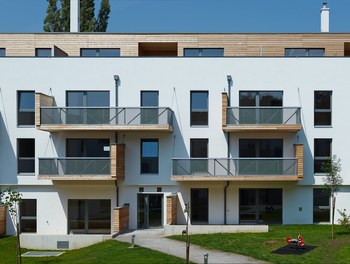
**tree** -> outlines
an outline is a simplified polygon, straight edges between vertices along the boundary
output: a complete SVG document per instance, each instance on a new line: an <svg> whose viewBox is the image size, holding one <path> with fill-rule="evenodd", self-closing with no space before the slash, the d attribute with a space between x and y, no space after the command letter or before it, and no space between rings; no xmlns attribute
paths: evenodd
<svg viewBox="0 0 350 264"><path fill-rule="evenodd" d="M61 31L60 18L60 11L57 6L57 0L47 0L48 2L47 15L45 19L44 18L44 23L43 30L46 32L59 32Z"/></svg>
<svg viewBox="0 0 350 264"><path fill-rule="evenodd" d="M185 205L184 214L185 212L187 216L186 219L186 230L184 232L186 236L186 264L190 263L189 262L190 246L190 239L188 227L189 225L189 214L190 212L189 203L186 203Z"/></svg>
<svg viewBox="0 0 350 264"><path fill-rule="evenodd" d="M18 213L19 205L21 201L21 197L22 195L18 192L17 192L15 187L14 186L10 186L3 191L0 191L0 204L2 204L6 207L15 226L17 240L16 247L16 263L22 263L21 260L21 253L20 238L19 217Z"/></svg>
<svg viewBox="0 0 350 264"><path fill-rule="evenodd" d="M110 5L109 0L102 0L97 19L95 16L95 0L80 0L80 32L105 32L107 29L110 11ZM61 9L58 8L57 3L58 0L47 0L48 2L47 15L44 21L44 26L43 28L45 32L70 32L70 0L60 0Z"/></svg>
<svg viewBox="0 0 350 264"><path fill-rule="evenodd" d="M331 232L331 239L334 239L334 217L336 205L336 195L339 190L339 189L343 182L342 176L340 175L341 169L341 160L335 155L333 155L330 159L322 164L322 169L326 174L326 175L324 179L324 186L330 195L332 203Z"/></svg>
<svg viewBox="0 0 350 264"><path fill-rule="evenodd" d="M96 23L95 31L98 32L106 32L107 26L108 26L108 22L110 11L110 7L109 0L102 0L100 9Z"/></svg>

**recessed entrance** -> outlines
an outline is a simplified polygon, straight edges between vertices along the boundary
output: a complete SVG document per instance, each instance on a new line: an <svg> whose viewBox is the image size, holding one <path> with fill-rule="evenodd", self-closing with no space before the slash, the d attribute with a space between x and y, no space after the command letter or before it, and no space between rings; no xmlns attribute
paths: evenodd
<svg viewBox="0 0 350 264"><path fill-rule="evenodd" d="M208 224L208 189L206 188L192 188L191 191L191 205L190 209L191 215L191 220L192 224Z"/></svg>
<svg viewBox="0 0 350 264"><path fill-rule="evenodd" d="M138 218L137 220L138 224L138 228L153 228L162 227L162 221L163 209L162 211L163 203L163 194L138 194L137 197Z"/></svg>

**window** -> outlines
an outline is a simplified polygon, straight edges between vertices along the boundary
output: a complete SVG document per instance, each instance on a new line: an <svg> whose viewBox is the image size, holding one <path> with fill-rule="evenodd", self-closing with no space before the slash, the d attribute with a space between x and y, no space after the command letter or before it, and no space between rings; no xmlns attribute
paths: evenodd
<svg viewBox="0 0 350 264"><path fill-rule="evenodd" d="M109 139L67 139L67 143L66 156L69 157L109 157L109 145L110 147Z"/></svg>
<svg viewBox="0 0 350 264"><path fill-rule="evenodd" d="M324 48L286 48L285 51L285 56L298 57L303 57L308 56L313 57L324 56L325 50Z"/></svg>
<svg viewBox="0 0 350 264"><path fill-rule="evenodd" d="M222 48L185 48L184 51L184 56L187 57L196 57L200 56L205 57L220 57L224 56L224 49Z"/></svg>
<svg viewBox="0 0 350 264"><path fill-rule="evenodd" d="M195 158L191 160L191 174L208 174L208 139L191 139L190 142L190 152L191 158Z"/></svg>
<svg viewBox="0 0 350 264"><path fill-rule="evenodd" d="M158 139L141 139L141 174L158 174L159 149L158 146L159 144Z"/></svg>
<svg viewBox="0 0 350 264"><path fill-rule="evenodd" d="M75 106L73 107L79 106L98 107L109 106L110 99L109 98L109 91L67 91L67 106Z"/></svg>
<svg viewBox="0 0 350 264"><path fill-rule="evenodd" d="M317 188L313 189L313 222L316 223L325 222L329 223L330 221L330 193L325 189L320 188Z"/></svg>
<svg viewBox="0 0 350 264"><path fill-rule="evenodd" d="M325 162L329 162L329 160L331 157L331 147L332 139L315 139L314 142L314 172L315 174L320 173L324 173L324 171L322 167Z"/></svg>
<svg viewBox="0 0 350 264"><path fill-rule="evenodd" d="M141 124L159 124L158 111L159 101L158 103L159 92L157 91L141 91L141 108L142 106L141 113Z"/></svg>
<svg viewBox="0 0 350 264"><path fill-rule="evenodd" d="M192 126L201 125L208 125L208 92L206 91L192 91L191 94L191 119L190 121Z"/></svg>
<svg viewBox="0 0 350 264"><path fill-rule="evenodd" d="M283 92L281 91L240 91L239 94L239 106L254 106L258 107L264 106L262 107L275 106L282 106L283 104Z"/></svg>
<svg viewBox="0 0 350 264"><path fill-rule="evenodd" d="M35 172L35 140L33 139L18 139L17 142L17 154L18 158L17 165L18 174L31 174Z"/></svg>
<svg viewBox="0 0 350 264"><path fill-rule="evenodd" d="M37 201L34 199L22 199L20 205L20 210L19 214L20 218L20 231L21 233L26 232L34 232L34 234L37 230Z"/></svg>
<svg viewBox="0 0 350 264"><path fill-rule="evenodd" d="M33 91L18 91L17 96L17 118L18 126L31 126L35 125L35 92Z"/></svg>
<svg viewBox="0 0 350 264"><path fill-rule="evenodd" d="M51 57L51 48L36 48L35 51L35 56L38 57Z"/></svg>
<svg viewBox="0 0 350 264"><path fill-rule="evenodd" d="M111 234L111 200L77 200L73 199L68 201L68 230L69 234Z"/></svg>
<svg viewBox="0 0 350 264"><path fill-rule="evenodd" d="M332 111L332 101L331 103L332 96L332 92L330 91L315 91L314 94L314 125L317 126L330 126L332 123L332 115L331 117Z"/></svg>
<svg viewBox="0 0 350 264"><path fill-rule="evenodd" d="M6 53L6 49L4 48L0 48L0 57L4 57Z"/></svg>
<svg viewBox="0 0 350 264"><path fill-rule="evenodd" d="M81 57L119 57L120 55L120 49L118 48L82 48L80 52Z"/></svg>

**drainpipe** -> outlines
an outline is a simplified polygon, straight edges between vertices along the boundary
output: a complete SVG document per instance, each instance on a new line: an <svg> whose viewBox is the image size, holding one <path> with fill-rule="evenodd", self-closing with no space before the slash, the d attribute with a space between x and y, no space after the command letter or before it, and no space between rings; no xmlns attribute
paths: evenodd
<svg viewBox="0 0 350 264"><path fill-rule="evenodd" d="M116 191L116 207L119 207L119 189L117 180L115 181Z"/></svg>
<svg viewBox="0 0 350 264"><path fill-rule="evenodd" d="M119 75L114 75L115 85L115 107L118 107L118 91L119 79L120 81Z"/></svg>
<svg viewBox="0 0 350 264"><path fill-rule="evenodd" d="M227 222L227 188L229 187L230 183L230 181L227 181L227 183L225 187L224 188L224 223L226 226Z"/></svg>

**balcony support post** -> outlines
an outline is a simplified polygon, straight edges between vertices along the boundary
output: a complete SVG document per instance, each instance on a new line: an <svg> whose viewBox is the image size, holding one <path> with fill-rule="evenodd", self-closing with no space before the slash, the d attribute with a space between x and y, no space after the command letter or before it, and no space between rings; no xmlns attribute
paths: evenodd
<svg viewBox="0 0 350 264"><path fill-rule="evenodd" d="M297 159L297 174L298 180L303 180L303 145L301 144L294 144L294 152L295 156Z"/></svg>
<svg viewBox="0 0 350 264"><path fill-rule="evenodd" d="M227 112L228 100L228 96L226 92L223 92L222 95L222 127L226 127L227 125Z"/></svg>

